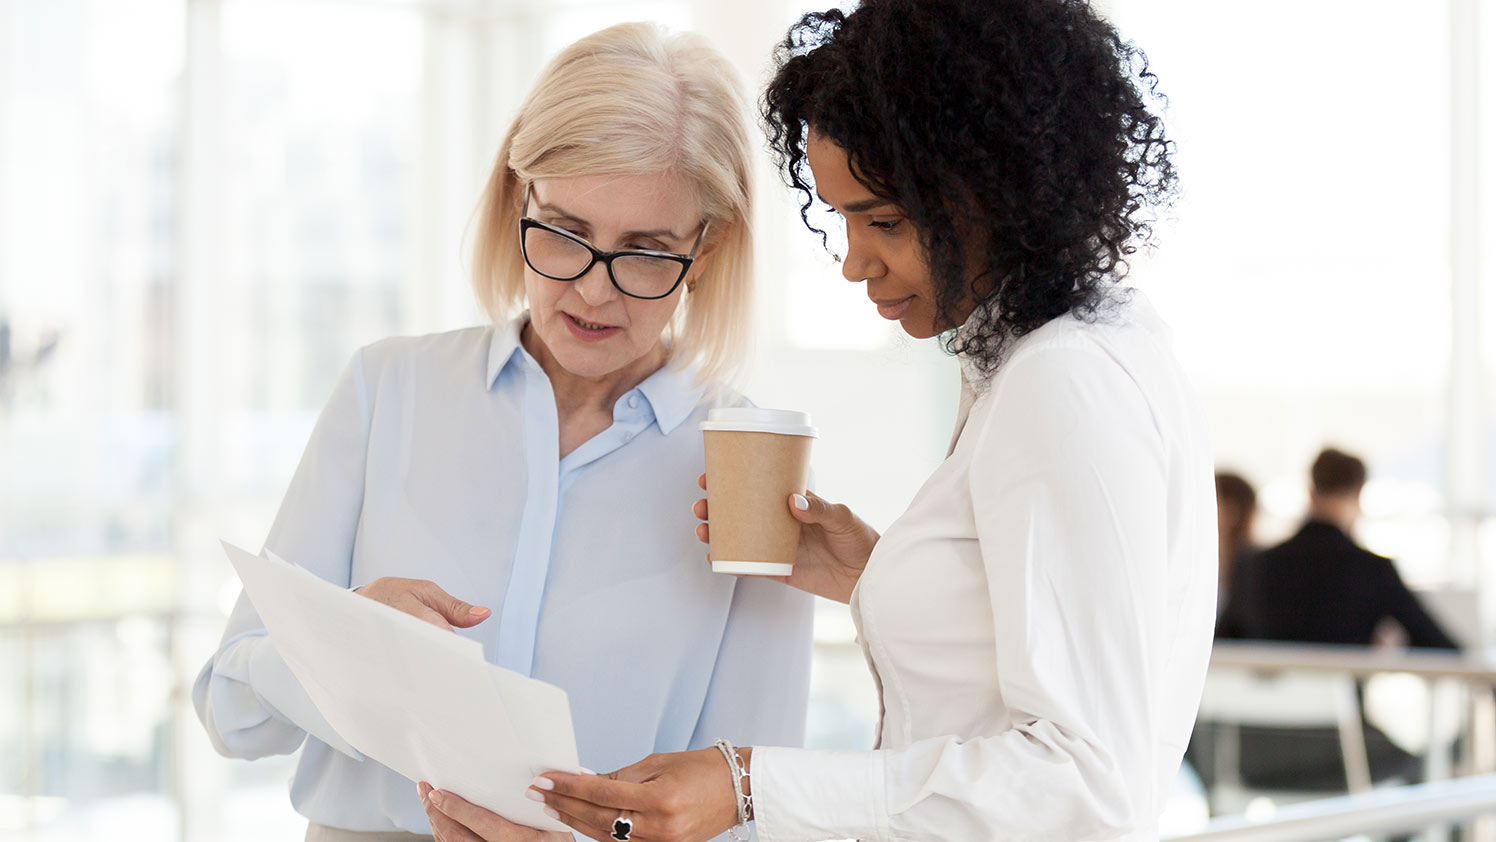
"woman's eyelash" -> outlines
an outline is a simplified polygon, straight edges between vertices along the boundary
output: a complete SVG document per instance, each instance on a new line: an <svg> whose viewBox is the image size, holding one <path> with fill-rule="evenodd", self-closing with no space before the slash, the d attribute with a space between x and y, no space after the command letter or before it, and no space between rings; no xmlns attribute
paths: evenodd
<svg viewBox="0 0 1496 842"><path fill-rule="evenodd" d="M893 231L903 220L878 221L876 220L868 222L869 226L886 232Z"/></svg>

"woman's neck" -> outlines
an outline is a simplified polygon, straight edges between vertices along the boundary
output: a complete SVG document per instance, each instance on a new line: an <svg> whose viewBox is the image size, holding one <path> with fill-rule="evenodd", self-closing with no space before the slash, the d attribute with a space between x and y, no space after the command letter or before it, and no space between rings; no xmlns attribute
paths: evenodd
<svg viewBox="0 0 1496 842"><path fill-rule="evenodd" d="M611 417L614 406L619 398L637 386L665 364L669 355L662 342L649 353L618 370L598 377L588 377L571 373L560 364L528 322L521 331L521 344L536 360L549 379L557 402L558 416L563 425L571 418L603 415Z"/></svg>

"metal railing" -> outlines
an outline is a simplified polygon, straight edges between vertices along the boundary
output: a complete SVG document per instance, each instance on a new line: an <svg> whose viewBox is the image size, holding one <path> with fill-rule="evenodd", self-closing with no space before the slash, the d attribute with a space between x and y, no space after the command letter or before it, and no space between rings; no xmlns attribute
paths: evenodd
<svg viewBox="0 0 1496 842"><path fill-rule="evenodd" d="M1474 684L1496 685L1496 663L1486 658L1437 649L1384 649L1360 646L1264 642L1223 641L1215 642L1211 660L1212 667L1231 667L1268 670L1329 671L1365 676L1384 673L1406 673L1432 679L1445 678L1457 679Z"/></svg>
<svg viewBox="0 0 1496 842"><path fill-rule="evenodd" d="M1390 788L1280 807L1262 821L1235 814L1214 819L1200 832L1173 838L1172 842L1309 842L1366 834L1390 833L1421 829L1496 814L1496 662L1485 657L1440 650L1414 649L1378 649L1368 647L1293 643L1218 641L1212 650L1211 667L1265 671L1332 672L1362 677L1396 673L1418 676L1431 683L1463 685L1469 693L1468 752L1462 767L1466 776L1451 779L1452 764L1437 751L1431 751L1426 783ZM1481 821L1469 838L1485 842L1493 838L1491 823Z"/></svg>
<svg viewBox="0 0 1496 842"><path fill-rule="evenodd" d="M1496 812L1496 774L1485 774L1456 779L1384 789L1353 795L1301 803L1279 808L1270 819L1255 821L1240 815L1215 819L1201 832L1169 838L1169 842L1315 842L1365 834L1393 833L1464 820Z"/></svg>

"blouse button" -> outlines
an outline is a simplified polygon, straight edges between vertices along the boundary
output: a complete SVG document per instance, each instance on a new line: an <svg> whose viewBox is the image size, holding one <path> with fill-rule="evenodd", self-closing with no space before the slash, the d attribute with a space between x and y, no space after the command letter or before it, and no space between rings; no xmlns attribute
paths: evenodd
<svg viewBox="0 0 1496 842"><path fill-rule="evenodd" d="M637 395L631 395L628 399L627 403L628 407L632 409L636 409L639 403L639 399Z"/></svg>

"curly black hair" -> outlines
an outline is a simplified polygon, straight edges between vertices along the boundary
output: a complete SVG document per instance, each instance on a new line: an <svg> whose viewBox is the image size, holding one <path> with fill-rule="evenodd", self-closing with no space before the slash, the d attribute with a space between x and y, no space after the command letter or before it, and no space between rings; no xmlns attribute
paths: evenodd
<svg viewBox="0 0 1496 842"><path fill-rule="evenodd" d="M854 174L874 195L896 203L916 228L932 275L945 347L990 373L1015 339L1066 312L1093 318L1106 303L1108 288L1127 273L1126 257L1152 238L1151 220L1174 199L1178 182L1161 118L1147 106L1163 101L1145 55L1094 14L1084 0L865 0L850 14L836 9L803 15L776 50L776 72L764 94L762 115L774 156L789 185L802 193L801 215L808 227L825 237L808 219L815 197L806 162L806 142L812 129L847 150ZM950 331L973 301L980 309L969 330ZM974 254L984 269L973 278L967 266Z"/></svg>

